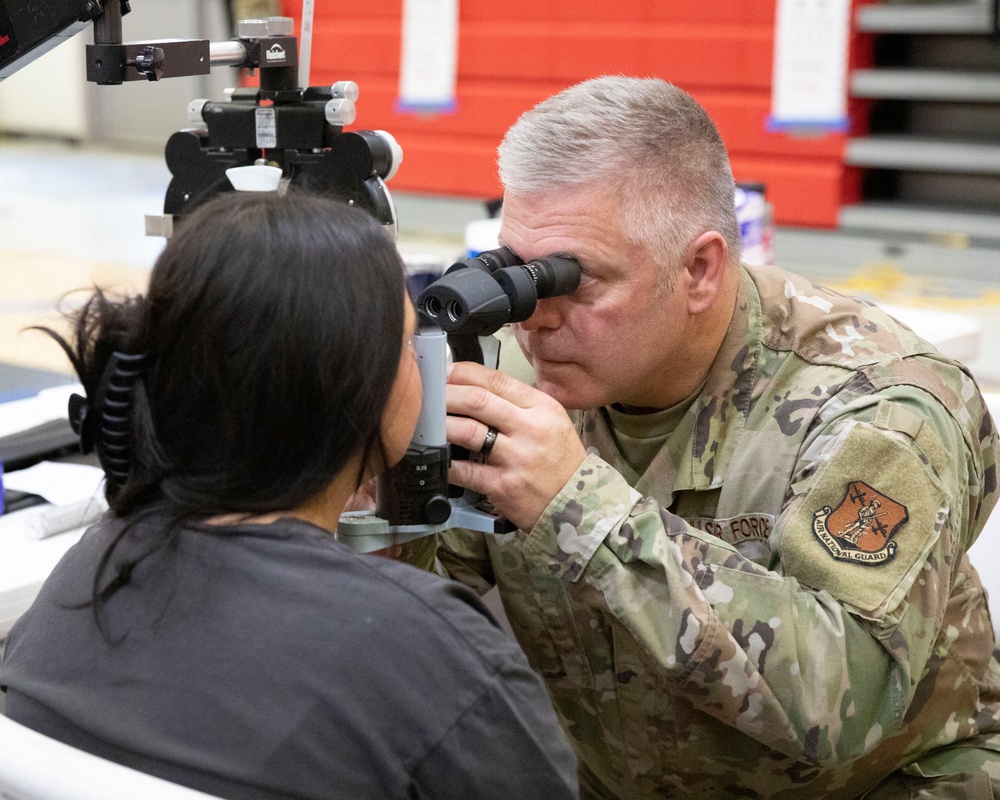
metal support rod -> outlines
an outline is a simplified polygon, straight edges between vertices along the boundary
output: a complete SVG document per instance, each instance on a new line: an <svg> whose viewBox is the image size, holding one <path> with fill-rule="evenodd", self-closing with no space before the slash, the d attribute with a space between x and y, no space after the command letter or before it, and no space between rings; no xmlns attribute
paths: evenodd
<svg viewBox="0 0 1000 800"><path fill-rule="evenodd" d="M122 10L119 0L106 0L103 13L94 20L94 41L95 45L116 44L121 44L123 40L122 25Z"/></svg>
<svg viewBox="0 0 1000 800"><path fill-rule="evenodd" d="M210 42L209 47L209 59L212 66L236 66L242 64L247 56L247 52L245 47L241 42L233 40L218 42Z"/></svg>

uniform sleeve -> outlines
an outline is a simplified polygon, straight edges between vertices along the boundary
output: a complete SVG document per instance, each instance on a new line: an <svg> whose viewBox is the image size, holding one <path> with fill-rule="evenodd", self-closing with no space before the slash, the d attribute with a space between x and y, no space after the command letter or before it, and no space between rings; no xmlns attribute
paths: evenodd
<svg viewBox="0 0 1000 800"><path fill-rule="evenodd" d="M442 574L467 586L481 596L495 584L495 578L485 539L486 534L466 529L451 529L439 535L437 555L437 564Z"/></svg>
<svg viewBox="0 0 1000 800"><path fill-rule="evenodd" d="M649 499L641 498L611 466L592 454L547 509L522 546L529 560L562 578L576 601L605 609L627 631L652 663L699 709L785 755L828 767L862 756L901 725L931 654L970 532L995 500L996 486L982 486L983 452L995 453L997 436L987 415L972 449L958 425L932 401L886 399L867 400L864 412L846 406L826 421L809 443L812 448L772 534L770 570L748 560L727 543L690 526Z"/></svg>

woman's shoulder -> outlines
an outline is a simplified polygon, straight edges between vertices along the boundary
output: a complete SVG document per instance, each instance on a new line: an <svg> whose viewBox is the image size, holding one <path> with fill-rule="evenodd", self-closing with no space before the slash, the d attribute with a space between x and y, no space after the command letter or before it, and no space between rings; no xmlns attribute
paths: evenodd
<svg viewBox="0 0 1000 800"><path fill-rule="evenodd" d="M375 555L359 555L351 553L345 556L378 590L380 596L401 615L415 623L420 619L436 626L441 635L461 639L474 648L488 652L496 650L495 643L499 638L504 645L512 642L476 593L456 581L393 559Z"/></svg>
<svg viewBox="0 0 1000 800"><path fill-rule="evenodd" d="M487 655L504 651L511 641L476 594L457 582L391 558L356 553L317 526L291 518L282 518L266 525L234 526L224 531L197 524L186 528L189 547L197 547L204 563L206 547L226 562L226 574L233 580L259 580L278 592L287 587L295 601L337 612L370 616L405 636L407 630L433 630L437 639L458 639ZM502 639L499 649L494 642Z"/></svg>
<svg viewBox="0 0 1000 800"><path fill-rule="evenodd" d="M521 651L474 592L457 582L390 558L355 553L319 527L287 517L267 524L215 526L189 521L175 522L171 543L159 541L172 521L155 513L124 521L109 514L93 526L64 559L53 580L62 594L70 588L85 596L92 589L94 572L110 545L128 528L116 547L114 563L147 553L133 573L137 591L157 593L165 580L183 589L182 596L198 603L226 598L230 606L280 614L292 628L322 617L343 636L355 635L354 619L375 640L405 642L436 653L466 653L455 660L473 659L456 669L500 669L504 664L519 670L523 663ZM202 596L211 584L210 598Z"/></svg>

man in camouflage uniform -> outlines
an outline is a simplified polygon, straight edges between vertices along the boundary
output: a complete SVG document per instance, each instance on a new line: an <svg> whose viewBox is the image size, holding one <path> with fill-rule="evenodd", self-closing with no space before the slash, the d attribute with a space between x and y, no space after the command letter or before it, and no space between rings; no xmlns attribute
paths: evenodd
<svg viewBox="0 0 1000 800"><path fill-rule="evenodd" d="M498 434L485 463L455 462L451 479L486 495L521 530L496 537L450 531L438 554L448 573L484 590L496 582L512 627L535 669L541 673L580 759L584 797L630 800L658 797L1000 797L1000 668L992 656L994 638L983 589L966 555L997 499L997 435L980 393L967 371L870 304L839 295L778 269L741 267L729 161L714 126L693 99L663 81L604 77L567 89L524 115L506 136L499 155L506 196L501 241L526 260L558 253L579 259L582 285L570 297L548 298L513 332L533 369L535 387L477 364L457 363L448 378L448 439L475 452L491 427Z"/></svg>

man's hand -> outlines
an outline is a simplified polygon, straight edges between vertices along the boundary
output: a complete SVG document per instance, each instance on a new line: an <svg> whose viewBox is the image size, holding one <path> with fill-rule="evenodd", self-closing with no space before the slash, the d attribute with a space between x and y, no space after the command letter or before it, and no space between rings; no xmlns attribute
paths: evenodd
<svg viewBox="0 0 1000 800"><path fill-rule="evenodd" d="M447 392L447 439L475 454L482 448L490 425L499 432L486 462L453 461L449 473L451 482L487 496L498 512L524 531L530 531L546 507L586 458L586 452L565 410L549 396L500 372L472 362L456 363L449 374Z"/></svg>

